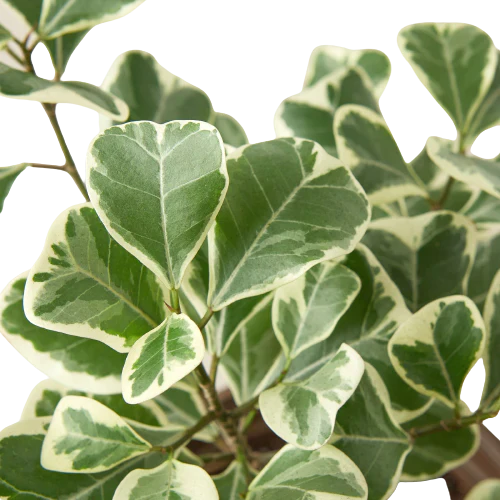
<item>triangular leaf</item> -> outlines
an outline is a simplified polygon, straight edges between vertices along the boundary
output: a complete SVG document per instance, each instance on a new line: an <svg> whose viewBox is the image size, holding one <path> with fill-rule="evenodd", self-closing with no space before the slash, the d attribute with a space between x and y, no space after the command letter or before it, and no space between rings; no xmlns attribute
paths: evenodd
<svg viewBox="0 0 500 500"><path fill-rule="evenodd" d="M88 398L77 396L67 396L61 400L56 409L42 447L41 464L45 469L64 472L100 472L111 468L134 457L150 452L151 445L137 434L133 429L114 412L98 402Z"/></svg>
<svg viewBox="0 0 500 500"><path fill-rule="evenodd" d="M136 122L110 128L96 138L90 147L88 161L89 194L104 224L116 240L157 274L163 277L167 286L179 289L185 269L200 248L225 196L228 181L222 141L216 129L206 123L175 121L160 126L151 122Z"/></svg>
<svg viewBox="0 0 500 500"><path fill-rule="evenodd" d="M216 311L239 299L264 293L294 280L315 264L350 252L365 231L371 213L364 193L350 172L315 143L298 139L279 139L241 148L228 156L228 170L230 178L230 188L209 238L210 256L210 304Z"/></svg>
<svg viewBox="0 0 500 500"><path fill-rule="evenodd" d="M389 343L389 355L396 370L403 379L417 391L440 400L452 408L459 404L461 389L466 376L482 354L485 341L485 327L479 311L470 299L460 296L453 296L439 299L427 305L400 326Z"/></svg>
<svg viewBox="0 0 500 500"><path fill-rule="evenodd" d="M324 445L331 437L334 427L337 412L351 396L360 382L364 369L363 359L353 349L343 344L330 361L306 379L296 382L283 382L261 393L259 400L259 404L262 415L267 425L279 436L286 441L300 448L309 450L316 449Z"/></svg>
<svg viewBox="0 0 500 500"><path fill-rule="evenodd" d="M82 204L69 209L62 213L51 226L43 252L33 267L28 278L24 304L26 315L31 322L38 326L81 337L99 340L120 352L127 352L137 339L161 323L166 315L162 290L154 275L135 258L111 238L90 204Z"/></svg>
<svg viewBox="0 0 500 500"><path fill-rule="evenodd" d="M150 399L161 394L196 368L202 361L205 351L203 338L201 332L195 323L186 314L173 314L160 325L137 341L129 353L124 367L122 379L124 399L131 404L136 404Z"/></svg>
<svg viewBox="0 0 500 500"><path fill-rule="evenodd" d="M89 30L84 30L78 32L72 33L50 40L45 41L45 45L51 57L53 65L59 76L63 74L71 56L79 44L87 34Z"/></svg>
<svg viewBox="0 0 500 500"><path fill-rule="evenodd" d="M14 182L20 173L26 168L27 164L20 164L15 166L3 167L0 168L0 212L2 212L5 200Z"/></svg>

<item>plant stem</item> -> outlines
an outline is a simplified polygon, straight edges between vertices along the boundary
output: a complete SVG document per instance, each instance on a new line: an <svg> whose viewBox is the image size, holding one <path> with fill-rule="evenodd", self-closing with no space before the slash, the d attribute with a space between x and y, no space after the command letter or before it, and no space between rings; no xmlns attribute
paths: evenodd
<svg viewBox="0 0 500 500"><path fill-rule="evenodd" d="M205 327L212 317L214 313L214 311L209 307L202 318L198 324L199 329L201 330Z"/></svg>
<svg viewBox="0 0 500 500"><path fill-rule="evenodd" d="M433 204L433 210L438 210L442 208L448 197L451 191L451 189L455 181L455 179L454 178L450 176L440 197L438 201Z"/></svg>
<svg viewBox="0 0 500 500"><path fill-rule="evenodd" d="M172 311L173 312L179 314L181 313L180 305L179 294L177 289L171 289L170 293L171 301L171 306L169 307Z"/></svg>
<svg viewBox="0 0 500 500"><path fill-rule="evenodd" d="M65 168L64 166L48 164L32 163L28 163L28 165L34 168L52 169L59 170L64 170Z"/></svg>
<svg viewBox="0 0 500 500"><path fill-rule="evenodd" d="M210 378L212 382L212 384L215 384L217 373L217 371L220 359L218 355L217 354L213 354L210 369Z"/></svg>
<svg viewBox="0 0 500 500"><path fill-rule="evenodd" d="M203 454L199 455L199 457L203 462L207 463L217 461L223 461L230 460L234 459L234 454L229 452L221 452L219 453L215 453Z"/></svg>

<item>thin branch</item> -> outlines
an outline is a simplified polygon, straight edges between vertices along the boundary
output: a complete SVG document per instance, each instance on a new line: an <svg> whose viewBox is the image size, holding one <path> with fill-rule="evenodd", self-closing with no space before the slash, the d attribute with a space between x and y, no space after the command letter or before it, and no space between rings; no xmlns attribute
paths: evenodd
<svg viewBox="0 0 500 500"><path fill-rule="evenodd" d="M215 383L217 375L217 372L220 360L219 356L217 354L213 354L210 369L210 375L209 375L213 385Z"/></svg>
<svg viewBox="0 0 500 500"><path fill-rule="evenodd" d="M28 165L34 168L52 169L57 170L65 170L65 166L63 164L62 166L58 165L47 164L33 163L28 163Z"/></svg>
<svg viewBox="0 0 500 500"><path fill-rule="evenodd" d="M208 308L204 315L198 324L199 329L202 330L207 324L210 320L214 314L214 311L210 308Z"/></svg>

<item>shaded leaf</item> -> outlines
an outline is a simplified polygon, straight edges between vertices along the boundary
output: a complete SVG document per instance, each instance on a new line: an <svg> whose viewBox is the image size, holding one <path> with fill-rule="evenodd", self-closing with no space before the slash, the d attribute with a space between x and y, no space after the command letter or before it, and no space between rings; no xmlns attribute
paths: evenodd
<svg viewBox="0 0 500 500"><path fill-rule="evenodd" d="M54 39L45 41L44 43L48 50L52 60L53 65L59 76L62 75L64 72L71 56L79 44L87 34L88 30L81 31L64 35Z"/></svg>
<svg viewBox="0 0 500 500"><path fill-rule="evenodd" d="M214 125L218 130L222 138L224 143L234 147L239 147L249 143L248 138L243 128L234 118L229 115L221 113L216 113L215 118Z"/></svg>
<svg viewBox="0 0 500 500"><path fill-rule="evenodd" d="M0 168L0 212L2 212L5 200L14 182L20 173L26 168L27 164L20 164L15 166L3 167Z"/></svg>
<svg viewBox="0 0 500 500"><path fill-rule="evenodd" d="M246 476L241 463L237 461L233 461L226 469L223 473L213 476L213 480L217 488L220 499L229 500L241 500L242 496L247 490L248 486L246 480Z"/></svg>

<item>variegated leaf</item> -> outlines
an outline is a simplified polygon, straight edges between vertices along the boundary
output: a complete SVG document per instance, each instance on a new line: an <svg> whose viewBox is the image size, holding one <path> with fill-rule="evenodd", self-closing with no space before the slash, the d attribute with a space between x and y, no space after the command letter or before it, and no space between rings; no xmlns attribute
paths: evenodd
<svg viewBox="0 0 500 500"><path fill-rule="evenodd" d="M391 411L389 395L382 380L374 368L366 363L364 375L358 387L354 393L338 413L334 433L331 442L353 460L366 479L368 487L368 500L385 500L391 496L399 481L405 459L411 448L410 439L395 420Z"/></svg>
<svg viewBox="0 0 500 500"><path fill-rule="evenodd" d="M221 366L235 402L239 405L251 399L263 391L277 379L284 365L285 359L280 345L273 332L271 315L272 303L272 294L267 294L235 328L233 339L229 344L221 358ZM237 301L233 307L237 307Z"/></svg>
<svg viewBox="0 0 500 500"><path fill-rule="evenodd" d="M364 107L356 105L346 105L339 109L335 115L334 122L334 130L338 154L342 162L350 168L366 192L370 202L376 205L388 203L407 196L416 195L425 195L424 186L420 185L418 178L413 177L399 150L397 145L384 120L378 113Z"/></svg>
<svg viewBox="0 0 500 500"><path fill-rule="evenodd" d="M465 378L476 362L481 357L485 341L485 327L481 316L474 303L465 296L452 296L439 299L425 306L400 326L389 343L389 355L396 370L403 379L416 390L424 394L438 399L453 408L460 403L460 393Z"/></svg>
<svg viewBox="0 0 500 500"><path fill-rule="evenodd" d="M339 450L329 445L324 446L318 450L308 451L295 448L290 444L281 449L250 484L247 500L290 500L294 499L321 500L366 500L368 491L365 479L352 460Z"/></svg>
<svg viewBox="0 0 500 500"><path fill-rule="evenodd" d="M427 150L429 155L436 165L443 170L449 175L469 185L477 187L491 195L500 198L500 166L497 162L472 156L466 156L453 151L453 143L447 140L433 137L427 141Z"/></svg>
<svg viewBox="0 0 500 500"><path fill-rule="evenodd" d="M172 314L163 323L140 339L135 343L127 357L122 375L123 393L125 400L132 405L151 399L160 394L194 370L202 361L205 351L204 341L201 332L195 323L186 314Z"/></svg>
<svg viewBox="0 0 500 500"><path fill-rule="evenodd" d="M452 212L438 211L416 217L408 218L403 217L378 220L372 223L363 240L380 262L403 294L409 309L414 312L435 299L455 294L464 294L475 254L476 240L476 231L468 218Z"/></svg>
<svg viewBox="0 0 500 500"><path fill-rule="evenodd" d="M27 31L31 28L35 27L39 20L43 0L3 0L21 19L25 25Z"/></svg>
<svg viewBox="0 0 500 500"><path fill-rule="evenodd" d="M478 450L480 442L479 425L473 425L449 432L439 432L414 438L412 450L405 460L402 477L402 481L425 481L439 477L467 462ZM413 428L418 428L455 418L455 411L439 401L435 400L426 413L411 421L404 424L404 428L409 431ZM460 406L461 415L466 415L470 413L466 405L462 402Z"/></svg>
<svg viewBox="0 0 500 500"><path fill-rule="evenodd" d="M209 302L213 309L218 310L239 299L264 293L292 281L317 263L349 253L364 234L370 215L370 209L364 193L350 172L314 142L297 139L279 139L238 149L228 157L230 188L209 238L210 258L210 291Z"/></svg>
<svg viewBox="0 0 500 500"><path fill-rule="evenodd" d="M497 51L490 37L477 27L458 23L422 23L408 26L401 31L398 38L398 43L401 51L416 73L420 80L453 120L459 132L466 135L474 113L487 93L493 79L497 63ZM472 62L475 71L470 71Z"/></svg>
<svg viewBox="0 0 500 500"><path fill-rule="evenodd" d="M119 56L112 65L103 83L102 88L126 102L130 109L130 115L128 121L148 120L160 124L175 120L198 120L208 122L213 122L215 116L210 99L203 91L174 75L161 66L152 55L141 51L129 51ZM103 130L124 120L114 122L102 116L101 121L101 129Z"/></svg>
<svg viewBox="0 0 500 500"><path fill-rule="evenodd" d="M469 492L465 498L465 500L495 500L500 498L500 479L487 479L480 482Z"/></svg>
<svg viewBox="0 0 500 500"><path fill-rule="evenodd" d="M123 246L157 274L163 278L170 288L179 288L185 269L200 248L223 201L228 183L222 140L215 128L203 122L174 121L161 126L151 122L136 122L108 129L97 137L90 147L88 161L89 194L101 219L114 238Z"/></svg>
<svg viewBox="0 0 500 500"><path fill-rule="evenodd" d="M246 493L248 487L245 472L241 463L237 461L233 461L226 469L223 473L213 476L213 480L216 486L220 500L241 500L243 494Z"/></svg>
<svg viewBox="0 0 500 500"><path fill-rule="evenodd" d="M166 316L163 292L154 275L135 258L111 238L90 204L82 204L66 210L56 219L49 232L43 252L33 267L27 280L24 307L28 320L37 326L81 337L99 340L120 352L127 352L137 339L161 323Z"/></svg>
<svg viewBox="0 0 500 500"><path fill-rule="evenodd" d="M7 167L0 167L0 212L2 212L5 200L14 182L20 173L26 168L27 164L21 164Z"/></svg>
<svg viewBox="0 0 500 500"><path fill-rule="evenodd" d="M331 261L316 265L295 281L278 289L274 295L273 306L273 325L275 333L288 359L292 359L311 346L324 340L333 332L336 325L356 297L361 287L360 280L354 272L336 262Z"/></svg>
<svg viewBox="0 0 500 500"><path fill-rule="evenodd" d="M45 469L63 472L86 472L95 473L110 469L119 464L135 457L149 452L151 448L150 443L143 439L123 420L114 412L102 404L92 399L78 396L66 396L59 403L53 416L43 444L41 456L41 464Z"/></svg>
<svg viewBox="0 0 500 500"><path fill-rule="evenodd" d="M236 147L241 147L249 142L246 134L244 130L237 120L235 120L232 116L222 113L216 113L215 118L214 125L218 130L223 140L224 144Z"/></svg>
<svg viewBox="0 0 500 500"><path fill-rule="evenodd" d="M31 323L26 317L23 306L23 300L28 271L14 279L4 290L0 296L0 331L13 347L33 365L46 375L60 383L63 383L74 390L87 391L99 394L113 394L121 392L121 374L125 360L125 356L115 351L104 344L95 340L77 337L41 328Z"/></svg>
<svg viewBox="0 0 500 500"><path fill-rule="evenodd" d="M498 354L500 347L500 270L495 276L492 283L485 302L484 313L484 318L486 329L486 340L483 358L486 374L486 379L481 402L481 408L487 411L496 411L500 410L500 363L498 363Z"/></svg>
<svg viewBox="0 0 500 500"><path fill-rule="evenodd" d="M500 199L476 188L473 193L468 202L463 206L461 211L470 218L477 224L500 224Z"/></svg>
<svg viewBox="0 0 500 500"><path fill-rule="evenodd" d="M118 487L112 500L136 500L140 498L171 500L218 500L219 496L214 483L207 472L198 466L185 464L175 460L168 460L157 468L149 470L138 469L128 474Z"/></svg>
<svg viewBox="0 0 500 500"><path fill-rule="evenodd" d="M51 40L47 40L43 43L47 48L51 57L54 68L59 76L63 74L71 56L79 44L87 34L88 30L81 31L61 36Z"/></svg>
<svg viewBox="0 0 500 500"><path fill-rule="evenodd" d="M287 442L302 449L312 450L322 447L330 438L334 428L337 412L351 396L360 382L364 369L363 359L350 347L343 344L333 358L321 368L306 379L296 382L290 382L284 381L260 394L259 405L263 417L267 425L279 436Z"/></svg>
<svg viewBox="0 0 500 500"><path fill-rule="evenodd" d="M12 36L11 34L4 26L0 25L0 51L2 50L7 46L8 42L12 40Z"/></svg>
<svg viewBox="0 0 500 500"><path fill-rule="evenodd" d="M11 98L48 103L64 103L75 104L92 109L115 119L124 120L128 117L128 106L121 100L97 87L87 83L66 81L62 82L49 81L29 73L21 71L0 63L0 95Z"/></svg>

